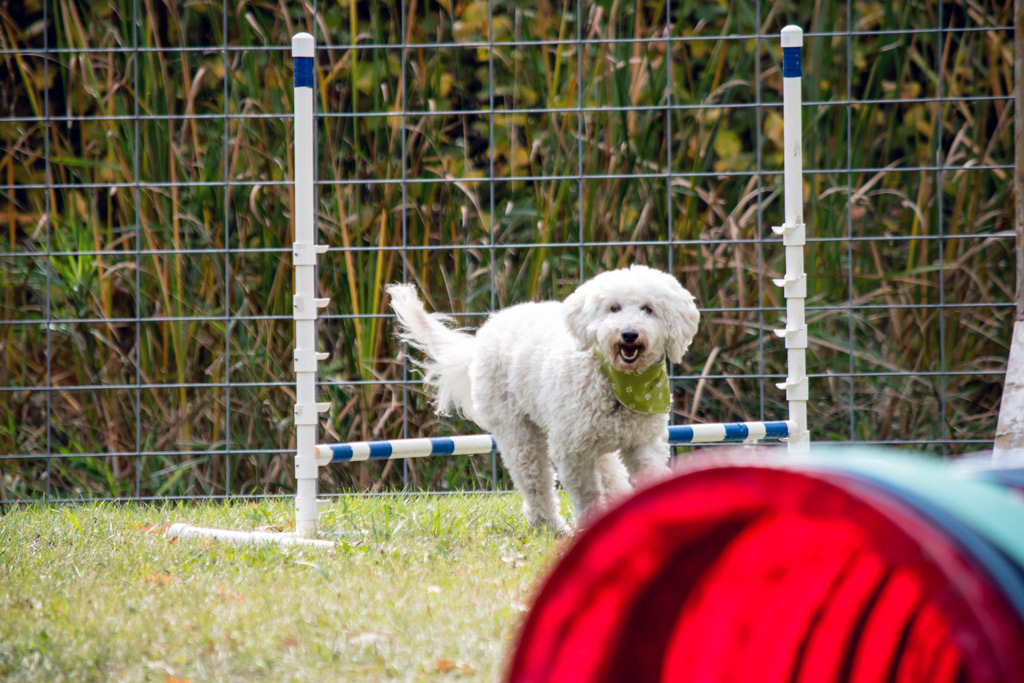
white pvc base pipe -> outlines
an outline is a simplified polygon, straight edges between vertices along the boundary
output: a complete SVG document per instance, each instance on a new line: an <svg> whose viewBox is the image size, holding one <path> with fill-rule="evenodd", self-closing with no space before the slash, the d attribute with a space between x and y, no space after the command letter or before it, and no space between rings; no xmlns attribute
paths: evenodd
<svg viewBox="0 0 1024 683"><path fill-rule="evenodd" d="M241 531L213 528L197 527L182 523L172 524L165 534L166 538L176 538L187 539L208 538L233 543L242 543L263 544L274 543L285 546L298 545L326 548L334 547L334 542L326 540L307 538L293 533L277 532Z"/></svg>

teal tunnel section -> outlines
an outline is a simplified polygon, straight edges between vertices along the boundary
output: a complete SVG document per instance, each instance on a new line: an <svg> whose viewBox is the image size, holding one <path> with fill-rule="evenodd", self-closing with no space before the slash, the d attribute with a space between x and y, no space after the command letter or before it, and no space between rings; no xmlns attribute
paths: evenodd
<svg viewBox="0 0 1024 683"><path fill-rule="evenodd" d="M803 460L716 456L630 498L581 534L549 575L524 626L508 672L511 681L881 681L1024 681L1024 498L1019 487L1024 468L957 470L930 460L876 451L826 451Z"/></svg>

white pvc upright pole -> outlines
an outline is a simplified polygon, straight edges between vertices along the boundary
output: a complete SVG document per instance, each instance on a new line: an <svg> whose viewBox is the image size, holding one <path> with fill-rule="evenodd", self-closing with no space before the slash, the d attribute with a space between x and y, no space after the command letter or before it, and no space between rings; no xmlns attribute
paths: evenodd
<svg viewBox="0 0 1024 683"><path fill-rule="evenodd" d="M808 453L810 440L807 423L808 379L806 373L807 328L805 321L806 275L804 271L804 251L806 235L803 212L801 79L802 42L803 32L799 26L784 27L780 35L783 54L784 179L784 225L772 229L783 237L786 260L785 277L774 282L783 288L787 304L787 320L785 329L776 331L777 335L784 338L787 350L788 372L786 381L777 386L786 391L790 420L797 427L787 442L790 454L802 455Z"/></svg>
<svg viewBox="0 0 1024 683"><path fill-rule="evenodd" d="M318 467L316 453L318 415L330 405L316 403L317 363L328 355L317 352L316 333L317 310L328 303L328 299L316 299L316 272L317 254L327 250L315 244L314 181L314 80L315 40L309 33L298 33L293 37L292 46L294 65L294 229L293 262L295 270L295 286L293 302L295 329L294 367L296 375L296 392L295 417L297 447L295 466L297 485L295 509L296 535L305 536L314 534L318 509L317 494Z"/></svg>

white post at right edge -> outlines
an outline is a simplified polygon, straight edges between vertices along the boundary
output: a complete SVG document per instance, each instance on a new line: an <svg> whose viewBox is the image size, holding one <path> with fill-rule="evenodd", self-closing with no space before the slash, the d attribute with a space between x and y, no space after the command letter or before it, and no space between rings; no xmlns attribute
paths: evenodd
<svg viewBox="0 0 1024 683"><path fill-rule="evenodd" d="M785 329L775 331L776 335L785 339L788 359L788 373L786 381L776 386L786 391L790 419L796 426L795 432L789 436L788 447L790 454L802 455L808 453L810 440L807 423L808 380L806 370L807 329L805 319L805 302L807 290L806 275L804 271L804 250L806 239L806 230L803 213L801 60L803 30L797 26L786 26L781 33L783 56L784 179L784 225L772 228L774 232L783 236L786 260L785 278L773 281L783 288L787 304L787 319Z"/></svg>
<svg viewBox="0 0 1024 683"><path fill-rule="evenodd" d="M317 364L328 355L317 352L316 333L317 310L328 303L328 298L316 299L316 256L327 248L315 244L314 186L314 134L313 107L315 40L309 33L298 33L293 38L292 45L294 68L294 220L293 264L295 271L295 285L293 301L293 315L295 326L294 368L296 376L296 398L294 418L297 446L295 469L297 486L295 509L296 535L307 536L314 534L318 510L317 493L318 464L316 454L318 415L329 407L329 403L316 403Z"/></svg>

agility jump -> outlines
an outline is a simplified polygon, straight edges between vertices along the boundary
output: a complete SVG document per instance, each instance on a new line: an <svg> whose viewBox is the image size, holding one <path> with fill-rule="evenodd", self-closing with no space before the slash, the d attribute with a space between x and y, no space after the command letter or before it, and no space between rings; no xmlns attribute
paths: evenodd
<svg viewBox="0 0 1024 683"><path fill-rule="evenodd" d="M294 130L295 142L295 227L294 258L296 291L294 299L296 396L295 421L297 434L296 473L296 533L303 536L315 533L318 507L317 480L319 467L341 462L491 453L497 448L493 438L487 434L330 444L316 444L318 415L329 408L329 404L316 402L317 363L327 355L316 351L316 314L329 300L316 297L316 256L327 248L316 243L313 177L315 159L313 145L314 115L313 98L315 51L314 37L302 32L292 38L295 80ZM805 454L809 444L807 416L808 385L805 356L807 341L804 306L807 289L803 255L806 234L802 204L801 75L802 28L789 26L782 30L784 101L784 150L785 221L772 231L782 236L786 254L786 276L773 282L783 288L787 304L787 325L774 333L786 341L788 376L778 387L786 391L790 419L780 421L670 426L664 436L670 445L758 441L764 439L787 440L790 453Z"/></svg>
<svg viewBox="0 0 1024 683"><path fill-rule="evenodd" d="M317 351L317 311L329 304L329 298L317 298L316 283L317 255L327 251L328 246L316 244L314 189L314 131L315 39L308 33L297 33L291 42L294 65L294 163L295 228L293 250L296 288L293 299L295 334L294 365L297 386L294 419L296 431L296 459L295 533L289 534L265 534L218 530L175 524L168 530L168 536L220 538L231 541L330 543L306 538L315 535L319 507L327 503L317 499L318 468L335 463L438 456L487 454L497 451L497 444L490 434L317 444L318 416L329 409L331 404L317 401L317 364L329 355ZM811 443L807 425L808 380L806 373L807 330L805 321L806 275L804 271L805 230L802 199L801 71L802 28L787 25L780 33L783 53L784 173L784 223L771 229L783 238L786 265L785 278L773 280L784 292L787 303L787 324L774 334L786 341L788 375L777 387L787 392L788 420L667 426L664 437L669 445L721 443L750 443L766 440L786 440L790 454L805 455Z"/></svg>

